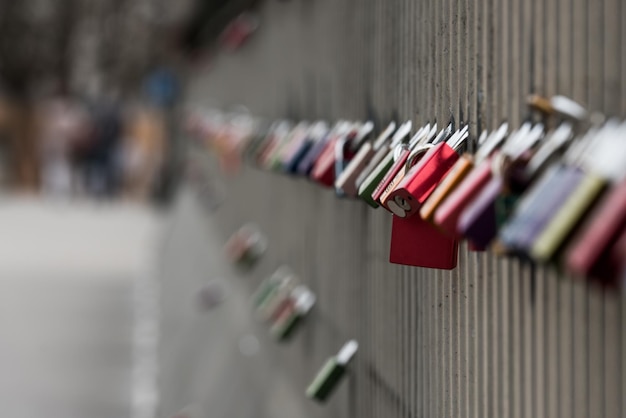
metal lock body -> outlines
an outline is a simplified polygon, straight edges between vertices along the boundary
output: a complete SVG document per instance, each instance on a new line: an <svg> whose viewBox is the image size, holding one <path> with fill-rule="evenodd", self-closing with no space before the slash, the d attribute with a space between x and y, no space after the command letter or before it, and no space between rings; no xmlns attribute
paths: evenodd
<svg viewBox="0 0 626 418"><path fill-rule="evenodd" d="M497 234L496 212L494 204L504 185L504 180L500 177L493 177L477 196L463 211L458 221L457 229L457 233L464 236L471 241L474 246L480 249L486 248Z"/></svg>
<svg viewBox="0 0 626 418"><path fill-rule="evenodd" d="M580 170L567 168L560 165L549 168L536 184L532 186L520 201L512 217L502 228L499 235L500 241L510 250L521 253L528 253L535 240L549 221L551 215L561 207L568 196L582 180L583 174Z"/></svg>
<svg viewBox="0 0 626 418"><path fill-rule="evenodd" d="M578 103L567 97L560 95L553 96L549 99L535 94L528 96L527 104L532 108L547 115L560 115L560 116L571 120L582 121L590 117L586 109Z"/></svg>
<svg viewBox="0 0 626 418"><path fill-rule="evenodd" d="M313 125L310 125L306 122L301 122L294 128L290 134L290 138L286 142L275 154L271 163L271 169L278 171L284 171L284 167L294 156L307 140L310 136Z"/></svg>
<svg viewBox="0 0 626 418"><path fill-rule="evenodd" d="M420 215L425 221L434 222L435 211L439 206L463 180L471 171L474 167L474 161L471 155L462 155L452 168L449 173L435 189L427 200L423 204L420 210Z"/></svg>
<svg viewBox="0 0 626 418"><path fill-rule="evenodd" d="M346 367L343 365L338 363L335 357L328 359L316 376L314 380L309 386L306 391L306 396L311 399L321 402L327 401L327 399L342 379L346 372Z"/></svg>
<svg viewBox="0 0 626 418"><path fill-rule="evenodd" d="M277 121L271 125L267 133L251 151L250 158L254 163L256 165L260 167L262 166L262 162L265 156L269 151L272 146L273 148L274 141L276 141L278 136L282 135L285 130L289 128L289 123L286 121Z"/></svg>
<svg viewBox="0 0 626 418"><path fill-rule="evenodd" d="M273 157L290 137L290 133L292 130L291 126L288 122L284 122L277 127L269 141L267 146L264 148L259 156L257 163L262 169L269 169Z"/></svg>
<svg viewBox="0 0 626 418"><path fill-rule="evenodd" d="M269 311L269 316L268 320L271 324L275 324L278 319L286 315L290 315L294 310L295 300L291 297L291 293L286 296L280 302L276 304L274 309L270 313Z"/></svg>
<svg viewBox="0 0 626 418"><path fill-rule="evenodd" d="M436 131L436 125L429 132L427 128L423 128L418 131L408 144L403 144L402 148L396 150L396 154L394 156L395 162L379 184L372 195L372 198L384 208L393 213L389 205L389 195L397 186L402 180L411 167L416 164L433 145L437 141L446 136L452 128L450 124L447 129L443 129L431 144L432 136Z"/></svg>
<svg viewBox="0 0 626 418"><path fill-rule="evenodd" d="M288 286L292 280L293 273L289 267L281 266L268 278L262 281L259 287L253 297L253 304L258 314L262 316L267 312L267 307L272 301L281 287Z"/></svg>
<svg viewBox="0 0 626 418"><path fill-rule="evenodd" d="M379 163L375 166L367 177L363 181L359 188L358 196L373 208L378 208L379 204L372 196L377 186L382 180L387 172L392 166L394 162L393 150L389 150Z"/></svg>
<svg viewBox="0 0 626 418"><path fill-rule="evenodd" d="M373 122L368 121L360 125L356 124L354 127L352 132L337 143L335 150L336 157L335 166L335 178L338 179L343 173L364 145L369 143L367 140L374 127ZM337 185L335 180L335 188L338 190L342 190Z"/></svg>
<svg viewBox="0 0 626 418"><path fill-rule="evenodd" d="M280 341L284 341L288 340L302 323L316 302L316 296L306 287L301 285L296 287L292 292L290 296L290 302L288 309L285 309L277 315L270 330L271 334Z"/></svg>
<svg viewBox="0 0 626 418"><path fill-rule="evenodd" d="M308 177L321 153L325 150L328 142L339 132L345 129L347 122L343 121L338 121L335 125L326 135L324 135L310 147L309 151L303 157L298 165L297 173L302 176Z"/></svg>
<svg viewBox="0 0 626 418"><path fill-rule="evenodd" d="M393 163L374 190L371 196L371 198L379 204L388 209L385 204L381 203L381 198L384 194L389 192L389 187L393 187L393 181L399 175L403 175L406 162L411 152L407 143L405 146L400 149Z"/></svg>
<svg viewBox="0 0 626 418"><path fill-rule="evenodd" d="M396 188L389 193L386 200L393 201L389 205L395 215L401 217L410 217L416 213L435 188L450 171L459 157L456 151L468 136L468 128L466 125L462 130L457 132L444 142L435 143L434 147L427 152L406 174Z"/></svg>
<svg viewBox="0 0 626 418"><path fill-rule="evenodd" d="M397 148L400 144L409 134L411 129L412 123L409 121L401 125L395 133L388 152L383 157L379 163L375 166L369 174L363 181L359 188L358 196L371 206L375 208L379 206L378 202L371 197L378 185L383 179L394 163L394 154Z"/></svg>
<svg viewBox="0 0 626 418"><path fill-rule="evenodd" d="M526 164L529 151L543 136L543 124L537 124L531 128L528 124L525 129L520 129L505 146L500 154L491 160L492 176L486 185L466 207L459 218L456 232L463 235L478 248L486 248L497 235L498 227L497 205L499 200L508 189L512 177L512 173L518 171L520 166Z"/></svg>
<svg viewBox="0 0 626 418"><path fill-rule="evenodd" d="M613 273L608 267L610 250L626 227L626 180L623 180L620 184L611 189L600 203L596 209L589 217L586 222L565 252L566 256L564 262L566 269L573 274L586 277L593 277L599 279L608 279Z"/></svg>
<svg viewBox="0 0 626 418"><path fill-rule="evenodd" d="M470 172L464 180L435 211L434 222L436 226L451 236L458 236L457 228L458 220L466 207L490 180L492 175L491 164L491 158Z"/></svg>
<svg viewBox="0 0 626 418"><path fill-rule="evenodd" d="M601 177L621 177L624 164L620 153L615 153L616 145L619 149L619 137L624 128L613 121L600 128L589 132L582 138L572 145L560 163L547 169L537 182L523 198L509 221L502 229L500 239L503 244L514 251L534 256L537 260L546 261L554 255L584 213L594 202L606 183ZM596 176L594 172L607 174L604 176Z"/></svg>
<svg viewBox="0 0 626 418"><path fill-rule="evenodd" d="M355 184L357 191L357 195L359 195L361 186L364 182L370 175L372 172L382 161L389 153L391 150L391 143L383 143L383 144L378 151L376 151L374 155L369 162L357 177Z"/></svg>
<svg viewBox="0 0 626 418"><path fill-rule="evenodd" d="M269 125L264 121L259 121L257 127L256 133L252 135L251 139L248 142L242 152L242 154L245 160L250 161L256 163L257 156L274 129L277 123Z"/></svg>
<svg viewBox="0 0 626 418"><path fill-rule="evenodd" d="M375 155L383 146L392 134L395 129L395 123L391 122L388 126L379 136L374 143L367 142L361 146L355 156L337 178L335 182L335 188L343 191L348 197L356 197L358 192L357 185L357 178L367 166Z"/></svg>
<svg viewBox="0 0 626 418"><path fill-rule="evenodd" d="M433 148L433 144L425 144L412 151L405 157L403 157L404 163L400 169L396 171L392 168L388 174L388 175L395 171L395 175L389 180L384 180L380 184L386 183L384 189L377 199L380 205L391 212L395 214L399 212L393 198L392 194L401 183L411 168L420 161L420 160L429 150Z"/></svg>
<svg viewBox="0 0 626 418"><path fill-rule="evenodd" d="M283 171L290 174L297 174L299 164L315 144L322 140L328 132L328 127L326 123L322 122L316 122L311 128L298 148L296 148L292 155L283 162Z"/></svg>
<svg viewBox="0 0 626 418"><path fill-rule="evenodd" d="M544 262L549 261L557 252L566 238L572 233L574 228L604 190L607 184L604 178L593 175L588 175L581 179L581 181L563 203L561 207L554 215L546 226L537 237L531 249L531 256L536 260Z"/></svg>
<svg viewBox="0 0 626 418"><path fill-rule="evenodd" d="M334 186L335 172L336 148L337 144L345 141L347 136L350 135L353 130L353 126L349 125L343 130L332 136L328 141L324 149L319 156L314 165L311 171L309 178L314 181L326 187L330 187Z"/></svg>
<svg viewBox="0 0 626 418"><path fill-rule="evenodd" d="M458 256L458 244L456 239L444 234L434 226L418 216L403 218L393 216L392 224L391 243L389 260L391 263L421 267L450 270L456 268Z"/></svg>
<svg viewBox="0 0 626 418"><path fill-rule="evenodd" d="M306 396L311 399L315 400L319 402L325 402L337 387L346 373L348 365L358 349L358 343L354 339L345 344L338 354L328 359L306 390Z"/></svg>
<svg viewBox="0 0 626 418"><path fill-rule="evenodd" d="M333 184L337 197L343 197L347 196L344 190L340 187L338 185L339 176L341 176L365 144L366 145L371 145L365 141L373 129L373 123L369 121L360 126L357 130L337 142L335 146L334 180Z"/></svg>
<svg viewBox="0 0 626 418"><path fill-rule="evenodd" d="M478 142L479 148L475 155L467 154L462 155L442 181L433 191L420 208L420 216L431 223L435 223L435 213L438 208L465 179L474 168L492 155L506 137L508 129L508 123L503 123L498 129L490 134L485 131L480 135Z"/></svg>
<svg viewBox="0 0 626 418"><path fill-rule="evenodd" d="M626 123L619 125L610 120L599 132L585 156L582 166L585 175L572 191L558 211L554 213L549 222L533 244L531 254L538 261L546 262L552 259L559 251L565 241L574 233L576 228L584 217L597 202L598 198L606 189L612 183L626 178L626 147L624 147L623 137L626 132Z"/></svg>
<svg viewBox="0 0 626 418"><path fill-rule="evenodd" d="M514 161L540 138L543 131L543 125L532 127L530 123L526 123L507 138L503 148L489 157L474 169L470 173L458 188L454 190L435 212L434 222L437 226L452 236L460 236L457 227L461 216L464 211L481 192L484 187L490 182L493 176L493 165L501 166L503 161Z"/></svg>
<svg viewBox="0 0 626 418"><path fill-rule="evenodd" d="M246 268L252 268L265 252L267 248L267 241L265 237L255 225L251 224L246 224L231 236L225 245L225 251L230 261L239 267Z"/></svg>
<svg viewBox="0 0 626 418"><path fill-rule="evenodd" d="M305 139L309 129L309 126L307 122L300 122L292 129L276 147L272 154L267 158L266 165L267 168L274 171L282 170L284 162L293 151L294 148L300 145Z"/></svg>
<svg viewBox="0 0 626 418"><path fill-rule="evenodd" d="M288 298L295 285L294 280L292 276L288 276L280 281L276 286L273 286L262 303L257 308L257 313L260 319L264 321L271 321L274 315L280 307L283 307L285 302Z"/></svg>

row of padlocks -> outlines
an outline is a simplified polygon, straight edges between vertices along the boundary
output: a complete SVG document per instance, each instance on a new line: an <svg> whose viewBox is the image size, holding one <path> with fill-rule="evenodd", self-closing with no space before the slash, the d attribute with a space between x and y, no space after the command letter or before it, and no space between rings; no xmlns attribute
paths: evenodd
<svg viewBox="0 0 626 418"><path fill-rule="evenodd" d="M533 117L515 129L504 122L498 129L472 137L466 125L427 123L414 130L411 122L389 124L376 135L372 122L339 121L331 126L323 121L291 123L285 120L270 122L243 113L195 112L188 126L195 137L218 153L224 170L235 172L243 160L261 169L308 180L333 190L338 197L359 199L374 208L381 207L390 212L392 227L389 262L427 268L452 269L457 265L458 241L466 239L474 251L491 250L498 253L552 265L580 278L587 278L604 286L618 286L626 272L626 147L623 139L626 124L591 113L570 99L560 96L548 99L533 95L528 102Z"/></svg>

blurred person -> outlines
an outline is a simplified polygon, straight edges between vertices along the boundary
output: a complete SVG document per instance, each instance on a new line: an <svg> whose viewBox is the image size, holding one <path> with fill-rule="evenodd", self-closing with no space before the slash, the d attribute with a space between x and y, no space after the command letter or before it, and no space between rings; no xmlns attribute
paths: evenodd
<svg viewBox="0 0 626 418"><path fill-rule="evenodd" d="M74 189L73 171L71 166L74 148L78 142L82 141L88 129L88 121L86 112L79 104L69 99L59 98L44 101L39 110L39 142L43 192L54 196L69 197Z"/></svg>
<svg viewBox="0 0 626 418"><path fill-rule="evenodd" d="M158 110L146 107L137 107L129 113L121 152L124 181L124 194L128 197L140 200L146 200L151 196L155 189L160 171L163 165L166 134L165 121L162 113Z"/></svg>
<svg viewBox="0 0 626 418"><path fill-rule="evenodd" d="M36 118L33 109L28 100L16 100L9 97L3 97L0 103L0 140L6 166L2 168L6 174L6 183L10 188L25 191L36 192L39 188L39 162L37 150Z"/></svg>
<svg viewBox="0 0 626 418"><path fill-rule="evenodd" d="M89 110L91 121L90 135L84 141L77 157L86 191L94 197L105 198L112 198L118 193L120 184L118 157L122 131L122 122L120 104L113 98L107 99L99 99L91 103Z"/></svg>

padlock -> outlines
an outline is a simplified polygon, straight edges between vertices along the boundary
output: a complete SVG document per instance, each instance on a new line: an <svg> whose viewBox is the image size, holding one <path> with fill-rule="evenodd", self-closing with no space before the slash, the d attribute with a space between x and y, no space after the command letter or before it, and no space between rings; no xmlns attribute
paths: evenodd
<svg viewBox="0 0 626 418"><path fill-rule="evenodd" d="M258 227L253 224L246 224L239 229L236 233L230 237L225 246L226 253L230 261L240 268L245 269L250 269L256 264L267 249L267 240Z"/></svg>
<svg viewBox="0 0 626 418"><path fill-rule="evenodd" d="M449 173L435 189L429 198L425 201L420 210L420 215L423 219L433 223L436 210L446 199L463 181L469 174L474 169L475 165L480 165L485 159L489 157L505 138L508 130L508 123L503 123L498 130L489 135L484 131L478 141L479 149L475 156L467 154L460 157Z"/></svg>
<svg viewBox="0 0 626 418"><path fill-rule="evenodd" d="M526 123L508 137L502 149L494 155L487 158L480 164L472 170L462 182L438 208L435 213L434 220L435 225L448 234L452 236L460 237L457 228L459 219L464 210L482 190L492 178L492 166L494 163L494 158L501 153L506 156L516 151L520 142L519 138L530 134L532 127L531 123Z"/></svg>
<svg viewBox="0 0 626 418"><path fill-rule="evenodd" d="M298 166L303 159L315 144L322 140L328 133L328 125L324 122L317 122L312 127L299 147L295 150L291 156L287 158L283 165L283 171L290 174L297 174Z"/></svg>
<svg viewBox="0 0 626 418"><path fill-rule="evenodd" d="M392 152L392 162L380 180L372 192L371 197L377 204L380 204L380 197L389 183L403 167L413 148L426 139L428 132L425 127L420 129L407 141L403 141L395 146Z"/></svg>
<svg viewBox="0 0 626 418"><path fill-rule="evenodd" d="M374 127L373 122L368 121L362 124L356 124L352 133L346 136L336 144L335 151L335 177L338 178L344 171L363 146L367 141Z"/></svg>
<svg viewBox="0 0 626 418"><path fill-rule="evenodd" d="M325 148L319 156L314 165L309 176L311 180L325 187L332 187L335 179L335 168L336 148L337 144L341 144L355 136L358 129L358 126L354 124L347 125L345 130L340 131L329 140Z"/></svg>
<svg viewBox="0 0 626 418"><path fill-rule="evenodd" d="M348 122L344 121L338 121L334 126L327 134L322 136L319 140L314 143L298 164L297 173L302 176L309 177L310 174L316 162L320 155L326 148L330 140L336 137L336 135L346 130L348 126Z"/></svg>
<svg viewBox="0 0 626 418"><path fill-rule="evenodd" d="M591 277L599 279L606 279L615 274L607 268L610 249L615 243L620 235L626 228L626 180L622 180L621 183L612 188L604 197L596 209L589 217L584 225L568 247L564 262L566 269L573 274L584 277Z"/></svg>
<svg viewBox="0 0 626 418"><path fill-rule="evenodd" d="M522 254L528 253L533 243L542 230L549 221L551 215L561 206L568 195L582 179L583 173L576 170L567 170L562 166L554 166L548 168L542 177L529 190L521 199L510 220L504 225L499 234L499 238L502 244L511 251Z"/></svg>
<svg viewBox="0 0 626 418"><path fill-rule="evenodd" d="M346 197L344 190L337 186L337 181L348 165L355 157L368 138L373 128L373 123L370 120L359 127L354 136L349 135L337 141L335 145L334 184L335 192L338 197Z"/></svg>
<svg viewBox="0 0 626 418"><path fill-rule="evenodd" d="M381 197L385 194L396 177L400 173L404 170L407 160L412 152L413 145L412 141L408 143L402 144L395 149L394 154L394 161L372 193L372 199L380 205L381 203ZM422 156L428 148L429 144L425 144L419 148Z"/></svg>
<svg viewBox="0 0 626 418"><path fill-rule="evenodd" d="M342 348L337 355L330 358L323 366L307 389L306 394L308 398L321 402L325 402L334 391L345 375L347 370L348 365L358 350L358 343L354 340L349 340Z"/></svg>
<svg viewBox="0 0 626 418"><path fill-rule="evenodd" d="M386 155L381 160L372 170L359 186L358 196L371 206L376 208L380 205L371 197L378 185L383 179L388 171L394 165L394 154L397 154L400 148L402 143L406 141L411 129L412 123L409 121L401 125L394 134L390 148ZM422 132L431 126L427 124L427 127L423 128Z"/></svg>
<svg viewBox="0 0 626 418"><path fill-rule="evenodd" d="M503 246L516 253L530 255L535 242L550 222L554 214L558 212L572 192L582 183L586 173L580 168L598 137L598 130L591 130L572 145L565 154L562 161L547 168L520 201L511 217L502 228L499 235L499 239Z"/></svg>
<svg viewBox="0 0 626 418"><path fill-rule="evenodd" d="M396 188L386 198L394 203L389 206L395 215L401 217L410 217L418 212L421 206L441 181L450 171L459 158L458 149L468 137L468 126L465 126L462 130L445 142L438 143L421 158L419 162L410 169Z"/></svg>
<svg viewBox="0 0 626 418"><path fill-rule="evenodd" d="M550 260L556 253L566 238L572 233L574 228L604 190L606 186L606 181L602 177L591 175L587 175L575 187L554 216L551 217L550 221L536 238L531 250L531 255L536 261L546 262Z"/></svg>
<svg viewBox="0 0 626 418"><path fill-rule="evenodd" d="M626 177L626 150L623 144L623 138L626 131L626 123L619 125L609 122L604 127L598 134L601 138L594 141L593 145L585 156L583 169L584 176L576 187L569 195L557 212L553 213L552 217L533 244L531 254L534 259L542 262L546 262L552 259L562 247L567 238L571 236L584 217L597 201L599 197L609 185L619 181Z"/></svg>
<svg viewBox="0 0 626 418"><path fill-rule="evenodd" d="M451 123L447 128L443 129L434 139L423 135L420 137L416 134L409 143L407 150L403 150L383 179L379 184L372 195L372 198L376 200L379 204L390 212L394 213L390 206L395 204L389 196L401 182L410 169L422 159L431 148L435 147L437 143L446 139L449 137L453 128Z"/></svg>
<svg viewBox="0 0 626 418"><path fill-rule="evenodd" d="M508 193L508 186L512 172L519 172L519 168L528 162L529 151L543 136L543 124L537 124L525 135L519 135L508 149L499 154L493 159L492 168L493 175L486 185L466 207L459 218L457 229L457 233L465 237L479 248L486 248L497 235L499 224L497 213L498 200L503 194Z"/></svg>
<svg viewBox="0 0 626 418"><path fill-rule="evenodd" d="M437 208L445 199L462 181L469 173L474 168L473 159L471 156L464 155L457 161L448 174L442 181L433 191L431 195L420 208L420 217L427 221L432 222Z"/></svg>
<svg viewBox="0 0 626 418"><path fill-rule="evenodd" d="M294 288L290 297L291 303L289 309L285 310L279 315L275 319L270 330L273 336L280 341L287 341L301 324L313 307L316 301L316 296L305 286L301 285Z"/></svg>
<svg viewBox="0 0 626 418"><path fill-rule="evenodd" d="M253 297L255 310L260 319L265 320L269 320L271 315L289 294L294 286L294 274L287 266L281 266L267 279L263 281Z"/></svg>
<svg viewBox="0 0 626 418"><path fill-rule="evenodd" d="M270 136L278 123L279 122L275 122L269 125L266 121L261 121L257 127L257 130L252 139L248 143L243 152L244 158L245 160L250 162L256 164L257 158L261 151L268 141Z"/></svg>
<svg viewBox="0 0 626 418"><path fill-rule="evenodd" d="M264 167L269 170L275 171L282 170L283 163L287 156L292 150L292 148L299 146L305 140L310 125L306 122L300 122L287 133L281 141L278 141L276 146L271 153L265 158Z"/></svg>
<svg viewBox="0 0 626 418"><path fill-rule="evenodd" d="M270 159L268 166L272 171L282 171L285 164L293 158L294 154L301 148L309 136L312 128L315 125L310 125L306 122L301 122L293 128L285 142L274 154Z"/></svg>
<svg viewBox="0 0 626 418"><path fill-rule="evenodd" d="M434 224L440 229L444 231L451 236L459 236L457 230L458 220L465 208L491 179L492 172L491 167L491 157L480 165L474 168L466 177L457 188L452 191L447 199L436 209L434 219Z"/></svg>
<svg viewBox="0 0 626 418"><path fill-rule="evenodd" d="M355 183L356 188L358 197L359 191L362 185L372 172L377 167L393 148L393 136L388 141L384 141L380 147L375 153L371 160L367 164L358 176Z"/></svg>
<svg viewBox="0 0 626 418"><path fill-rule="evenodd" d="M586 109L578 103L567 97L560 95L554 96L549 99L535 94L528 96L527 103L531 108L541 112L547 116L558 115L569 120L578 121L583 121L589 118L589 115Z"/></svg>
<svg viewBox="0 0 626 418"><path fill-rule="evenodd" d="M458 255L458 244L456 239L445 234L419 216L408 218L401 218L394 215L392 222L391 242L389 259L390 263L429 268L450 270L456 268Z"/></svg>
<svg viewBox="0 0 626 418"><path fill-rule="evenodd" d="M281 280L279 284L273 288L264 301L262 305L257 308L257 315L262 321L271 322L273 316L284 303L289 296L295 285L295 280L294 276L288 276Z"/></svg>
<svg viewBox="0 0 626 418"><path fill-rule="evenodd" d="M367 142L361 146L357 153L340 175L337 178L335 182L335 188L343 191L348 197L356 197L358 192L356 183L359 175L367 166L372 159L390 137L395 129L395 123L391 122L383 132L378 137L374 143Z"/></svg>
<svg viewBox="0 0 626 418"><path fill-rule="evenodd" d="M281 121L272 132L257 156L256 165L263 169L267 169L268 161L277 149L281 146L288 136L292 128L290 123L286 121Z"/></svg>
<svg viewBox="0 0 626 418"><path fill-rule="evenodd" d="M535 150L530 150L519 158L517 161L510 165L507 175L507 181L502 193L497 199L495 204L497 224L500 229L512 215L521 197L538 176L553 162L561 158L562 151L573 137L573 126L569 123L563 123L554 130L548 133L540 146Z"/></svg>
<svg viewBox="0 0 626 418"><path fill-rule="evenodd" d="M486 248L497 234L496 211L494 203L504 187L504 181L502 177L498 176L492 178L476 197L464 210L459 219L457 229L458 234L464 236L476 247L482 249Z"/></svg>

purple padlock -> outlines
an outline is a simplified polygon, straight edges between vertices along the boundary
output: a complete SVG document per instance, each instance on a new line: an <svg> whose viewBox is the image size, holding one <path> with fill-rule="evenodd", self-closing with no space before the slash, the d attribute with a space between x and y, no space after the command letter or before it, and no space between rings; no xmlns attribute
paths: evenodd
<svg viewBox="0 0 626 418"><path fill-rule="evenodd" d="M476 197L465 209L461 215L458 222L457 229L458 233L466 237L475 246L481 248L486 248L497 234L497 224L495 202L502 190L504 185L504 181L500 175L492 178Z"/></svg>

